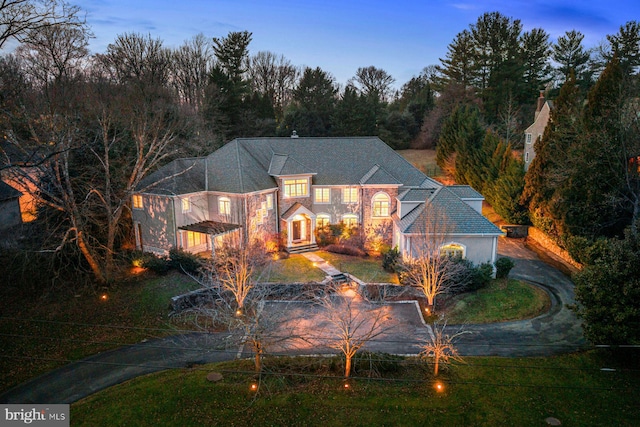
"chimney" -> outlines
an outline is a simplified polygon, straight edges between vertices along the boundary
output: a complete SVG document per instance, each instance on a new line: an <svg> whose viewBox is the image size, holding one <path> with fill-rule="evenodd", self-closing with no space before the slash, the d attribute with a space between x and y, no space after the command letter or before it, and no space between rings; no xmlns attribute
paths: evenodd
<svg viewBox="0 0 640 427"><path fill-rule="evenodd" d="M298 138L298 135L296 130L293 130L291 137L292 138Z"/></svg>
<svg viewBox="0 0 640 427"><path fill-rule="evenodd" d="M544 91L541 90L537 102L537 112L540 112L545 102Z"/></svg>
<svg viewBox="0 0 640 427"><path fill-rule="evenodd" d="M545 103L544 91L541 90L539 94L539 96L537 100L537 107L535 113L534 121L538 119L537 118Z"/></svg>

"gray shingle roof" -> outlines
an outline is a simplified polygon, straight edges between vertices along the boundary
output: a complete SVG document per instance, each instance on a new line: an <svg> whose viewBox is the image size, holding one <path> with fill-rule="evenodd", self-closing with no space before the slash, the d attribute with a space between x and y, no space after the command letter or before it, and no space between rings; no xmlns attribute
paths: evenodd
<svg viewBox="0 0 640 427"><path fill-rule="evenodd" d="M175 160L148 177L139 188L149 187L147 192L165 194L183 194L187 192L208 190L235 193L247 193L278 187L273 175L315 173L313 184L318 185L357 185L363 177L369 174L367 183L390 184L419 187L428 178L377 137L317 138L265 138L235 139L205 158L207 164L201 163L203 158ZM179 169L185 167L185 162L197 163L198 171L195 167L168 180L168 176L175 175ZM191 176L197 172L203 174L201 179ZM180 181L193 179L197 181L192 183L180 183ZM204 179L203 169L206 170L207 180ZM371 173L376 164L379 168Z"/></svg>
<svg viewBox="0 0 640 427"><path fill-rule="evenodd" d="M0 201L3 201L18 198L22 195L22 193L11 186L2 181L0 181Z"/></svg>
<svg viewBox="0 0 640 427"><path fill-rule="evenodd" d="M463 201L452 191L447 187L442 187L432 195L428 202L416 208L403 218L400 224L403 232L410 234L424 234L426 230L429 219L430 206L445 213L447 224L449 228L448 232L452 234L473 235L503 235L502 231L485 217L476 211Z"/></svg>
<svg viewBox="0 0 640 427"><path fill-rule="evenodd" d="M376 164L360 179L359 183L363 185L403 185L399 181L384 169L377 164Z"/></svg>
<svg viewBox="0 0 640 427"><path fill-rule="evenodd" d="M410 189L404 192L398 196L398 200L405 202L424 202L433 195L433 194L437 189L434 188L430 189L426 189L420 188L418 189Z"/></svg>
<svg viewBox="0 0 640 427"><path fill-rule="evenodd" d="M446 187L459 197L459 198L464 199L471 199L480 200L480 199L484 200L484 197L478 192L470 186L466 185L455 185L451 186Z"/></svg>

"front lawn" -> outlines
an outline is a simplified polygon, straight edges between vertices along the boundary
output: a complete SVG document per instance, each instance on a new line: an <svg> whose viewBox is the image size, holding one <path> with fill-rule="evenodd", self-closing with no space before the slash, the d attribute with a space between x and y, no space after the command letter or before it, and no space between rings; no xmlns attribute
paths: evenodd
<svg viewBox="0 0 640 427"><path fill-rule="evenodd" d="M96 353L151 338L166 336L174 332L168 318L170 298L200 287L193 280L184 275L175 272L163 276L132 279L113 286L105 292L73 294L62 292L49 294L46 298L19 292L3 292L3 312L0 318L0 334L2 341L0 348L0 369L1 375L0 392L43 373Z"/></svg>
<svg viewBox="0 0 640 427"><path fill-rule="evenodd" d="M550 299L546 292L535 286L510 278L507 282L503 280L492 280L488 286L475 292L463 294L451 299L445 310L448 324L477 323L490 323L531 318L546 312L550 306Z"/></svg>
<svg viewBox="0 0 640 427"><path fill-rule="evenodd" d="M262 279L264 281L275 283L295 283L320 282L325 279L325 274L321 270L317 268L306 258L302 255L298 254L293 254L286 258L278 260L271 263L268 270L264 272Z"/></svg>
<svg viewBox="0 0 640 427"><path fill-rule="evenodd" d="M396 274L387 272L382 268L381 259L374 257L367 257L365 258L359 257L332 253L324 251L319 251L318 255L327 261L340 271L350 274L367 283L398 283L398 279Z"/></svg>
<svg viewBox="0 0 640 427"><path fill-rule="evenodd" d="M544 358L465 358L466 364L453 365L438 377L444 385L444 392L436 392L431 371L414 358L402 360L396 369L387 369L381 378L368 378L366 370L350 381L351 389L345 390L339 371L341 362L336 358L265 359L265 366L268 371L263 377L258 394L249 390L253 379L251 361L239 361L168 371L138 378L103 391L71 406L71 418L76 426L134 425L139 426L191 426L214 425L237 426L258 425L323 426L388 425L398 426L441 425L469 426L478 425L515 425L523 427L547 425L546 419L552 417L569 426L636 425L640 412L636 397L640 378L639 371L618 368L600 353L591 352ZM224 377L219 383L207 382L206 375L213 371L222 373ZM602 371L603 367L616 367L617 371Z"/></svg>

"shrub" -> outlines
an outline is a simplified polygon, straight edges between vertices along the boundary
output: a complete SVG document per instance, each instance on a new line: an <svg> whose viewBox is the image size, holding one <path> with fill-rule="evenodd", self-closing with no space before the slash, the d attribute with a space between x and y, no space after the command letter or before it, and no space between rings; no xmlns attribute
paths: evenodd
<svg viewBox="0 0 640 427"><path fill-rule="evenodd" d="M393 248L383 252L382 259L382 266L385 271L393 273L397 271L397 265L399 261L400 254L397 247Z"/></svg>
<svg viewBox="0 0 640 427"><path fill-rule="evenodd" d="M493 265L490 263L483 263L478 266L473 268L472 276L472 280L470 290L476 290L484 288L489 284L492 278L493 274Z"/></svg>
<svg viewBox="0 0 640 427"><path fill-rule="evenodd" d="M501 279L506 278L511 270L515 266L514 262L510 259L505 257L501 257L495 262L496 272L496 278Z"/></svg>
<svg viewBox="0 0 640 427"><path fill-rule="evenodd" d="M197 273L202 265L202 259L197 255L190 253L178 248L172 248L169 252L169 266L181 272L191 273L193 274Z"/></svg>
<svg viewBox="0 0 640 427"><path fill-rule="evenodd" d="M324 249L329 252L348 255L352 256L365 257L367 256L366 252L358 248L352 246L332 244L325 247Z"/></svg>
<svg viewBox="0 0 640 427"><path fill-rule="evenodd" d="M158 274L163 275L167 273L171 269L171 265L169 259L163 256L162 257L149 253L145 253L143 258L142 265L143 268L146 268Z"/></svg>

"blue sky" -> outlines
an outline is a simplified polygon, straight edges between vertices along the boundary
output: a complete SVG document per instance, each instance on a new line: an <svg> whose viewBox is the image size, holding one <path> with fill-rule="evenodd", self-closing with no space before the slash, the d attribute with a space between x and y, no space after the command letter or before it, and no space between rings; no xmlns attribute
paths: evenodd
<svg viewBox="0 0 640 427"><path fill-rule="evenodd" d="M357 68L372 65L385 70L393 76L399 87L427 65L438 64L455 35L473 23L485 12L498 11L507 16L521 20L525 30L542 26L554 39L566 31L575 29L585 34L584 44L590 48L604 40L606 35L616 33L621 25L630 20L640 20L640 0L529 0L394 0L390 1L374 0L80 0L70 0L86 12L88 22L96 37L89 43L92 53L103 52L119 33L136 32L162 39L167 47L176 47L199 32L209 37L224 37L231 31L249 31L253 33L253 41L249 47L250 53L266 50L283 55L297 66L318 66L334 75L339 83L343 84L354 75Z"/></svg>

